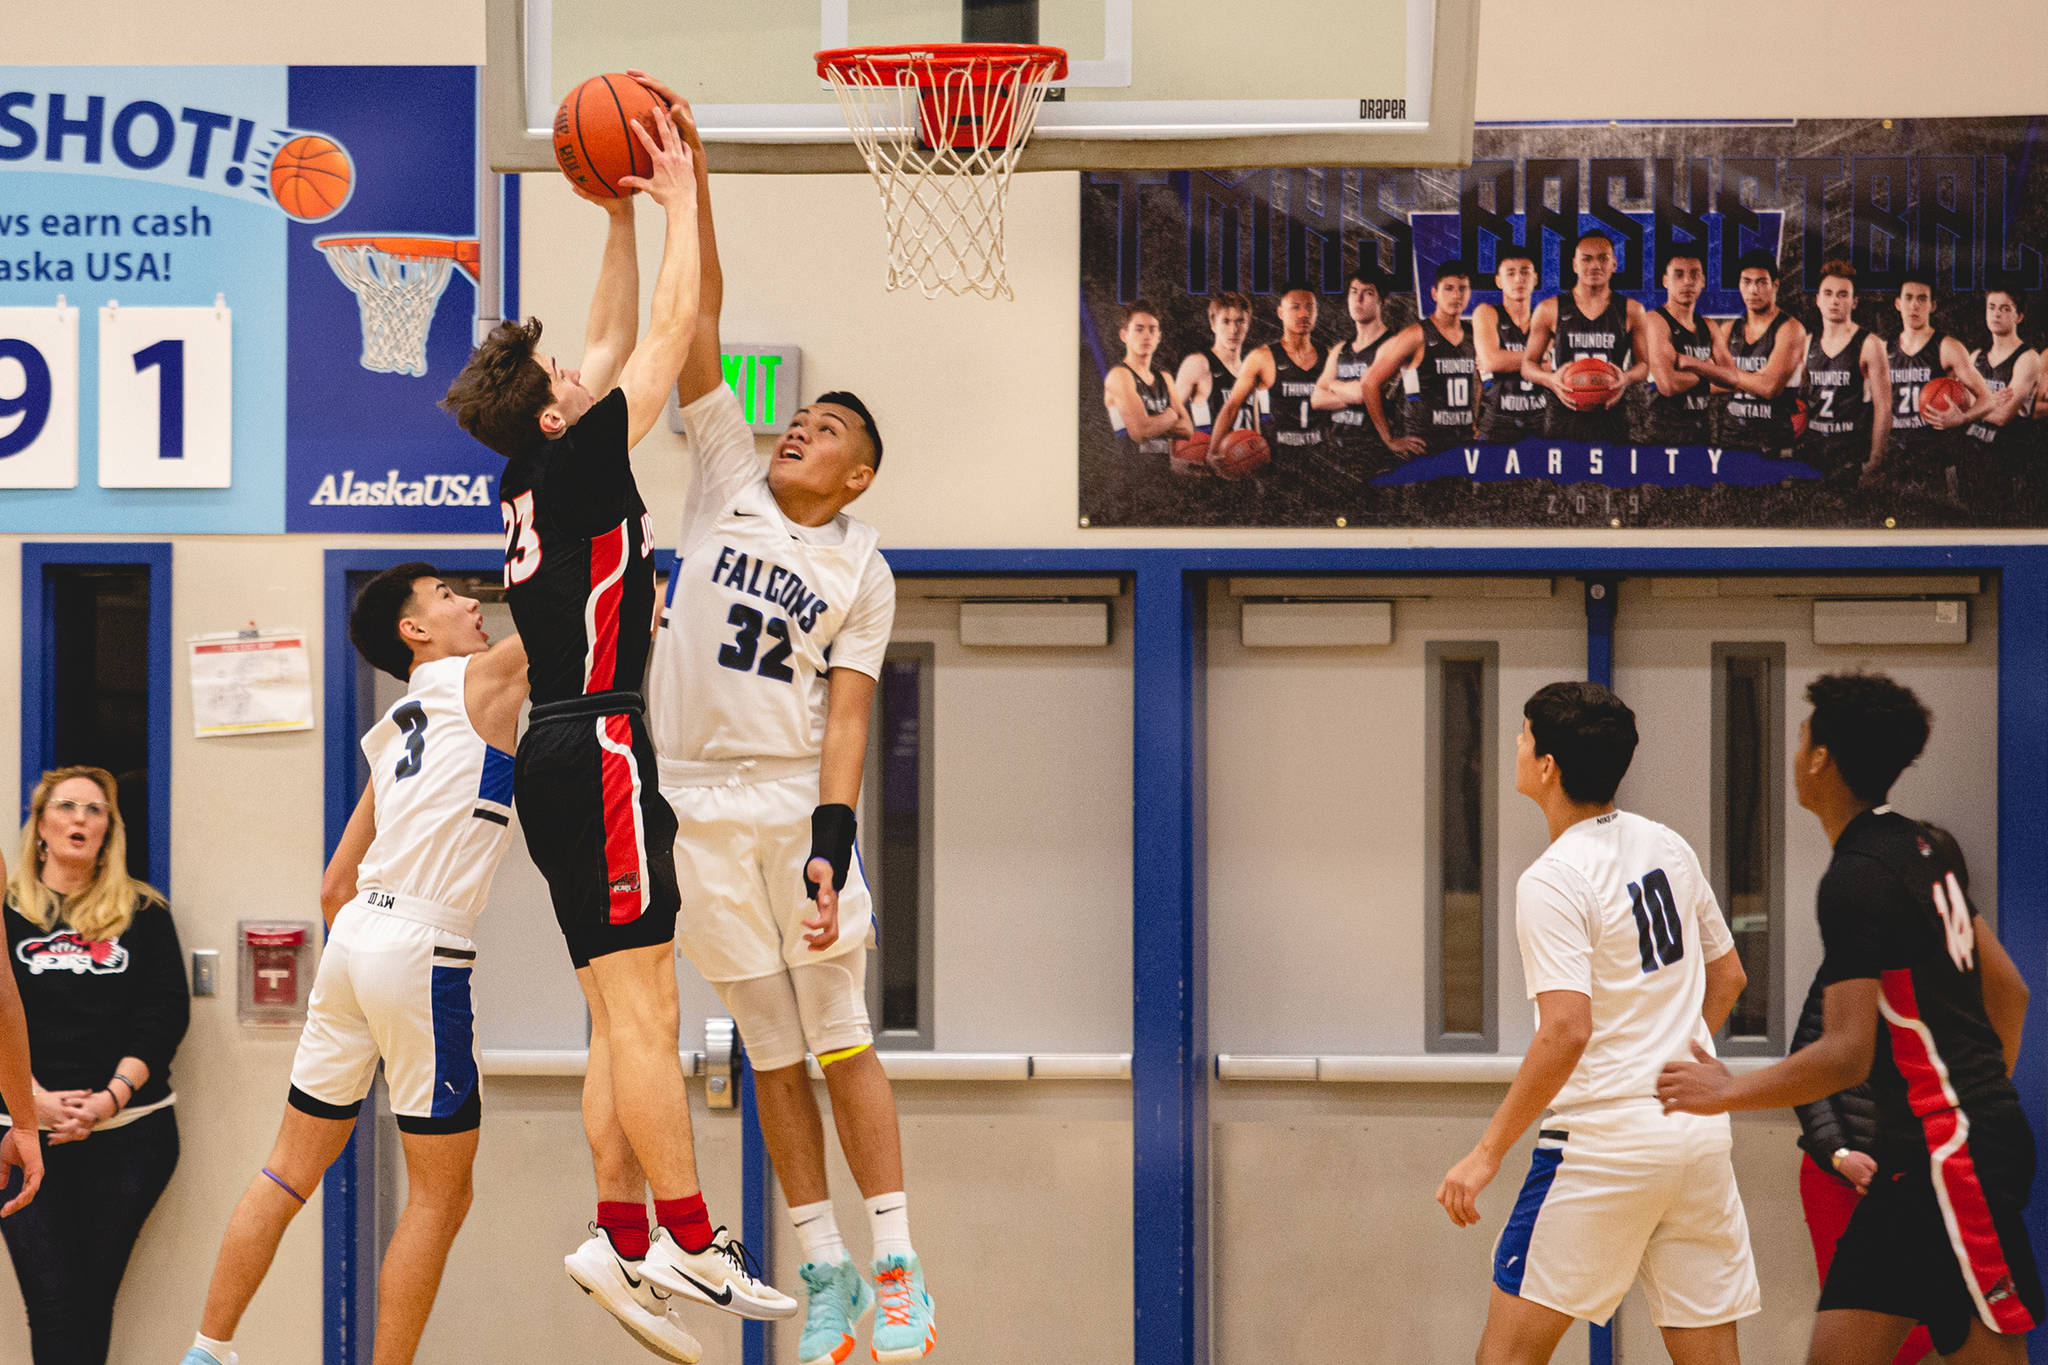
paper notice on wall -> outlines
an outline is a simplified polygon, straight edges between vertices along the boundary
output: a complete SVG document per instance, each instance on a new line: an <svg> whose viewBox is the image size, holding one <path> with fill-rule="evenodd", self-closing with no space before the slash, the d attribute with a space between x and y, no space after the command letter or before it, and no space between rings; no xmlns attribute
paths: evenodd
<svg viewBox="0 0 2048 1365"><path fill-rule="evenodd" d="M195 737L217 737L312 729L314 721L309 659L304 634L294 631L245 631L195 637L190 642L190 675Z"/></svg>

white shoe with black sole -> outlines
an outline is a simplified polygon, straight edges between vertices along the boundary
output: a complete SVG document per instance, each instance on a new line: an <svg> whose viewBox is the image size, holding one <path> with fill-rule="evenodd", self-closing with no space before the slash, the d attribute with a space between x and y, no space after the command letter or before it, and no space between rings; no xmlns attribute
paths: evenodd
<svg viewBox="0 0 2048 1365"><path fill-rule="evenodd" d="M781 1320L793 1317L798 1312L798 1302L764 1282L747 1248L720 1226L711 1245L698 1253L685 1252L663 1228L655 1228L647 1257L641 1263L640 1275L663 1291L749 1319Z"/></svg>
<svg viewBox="0 0 2048 1365"><path fill-rule="evenodd" d="M679 1365L696 1365L702 1354L701 1344L681 1324L671 1308L672 1296L656 1287L636 1263L623 1260L617 1254L607 1233L593 1225L593 1236L565 1259L565 1268L571 1279L619 1322L624 1329L650 1351Z"/></svg>

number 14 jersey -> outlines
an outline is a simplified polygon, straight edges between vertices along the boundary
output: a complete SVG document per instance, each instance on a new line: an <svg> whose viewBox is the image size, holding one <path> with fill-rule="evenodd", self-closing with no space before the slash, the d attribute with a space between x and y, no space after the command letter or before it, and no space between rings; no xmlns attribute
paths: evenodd
<svg viewBox="0 0 2048 1365"><path fill-rule="evenodd" d="M1592 1003L1592 1035L1576 1068L1551 1105L1556 1110L1629 1101L1655 1102L1655 1082L1666 1061L1688 1059L1692 1042L1714 1051L1704 1020L1705 965L1733 949L1732 937L1694 851L1678 834L1661 824L1627 812L1613 811L1571 825L1524 873L1517 886L1516 923L1528 996L1561 989L1589 995Z"/></svg>
<svg viewBox="0 0 2048 1365"><path fill-rule="evenodd" d="M842 513L824 527L803 527L782 516L736 398L722 385L684 409L683 418L695 465L675 571L659 621L647 689L651 735L660 758L702 761L818 757L823 747L830 669L844 667L879 678L893 622L896 590L873 528Z"/></svg>

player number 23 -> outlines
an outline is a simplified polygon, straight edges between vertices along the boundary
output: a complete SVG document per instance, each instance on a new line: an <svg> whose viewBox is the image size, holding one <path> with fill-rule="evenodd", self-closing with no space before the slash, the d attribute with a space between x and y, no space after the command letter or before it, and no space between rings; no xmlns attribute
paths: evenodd
<svg viewBox="0 0 2048 1365"><path fill-rule="evenodd" d="M786 662L792 652L787 622L779 617L764 617L761 612L743 603L735 603L729 612L728 623L737 628L736 638L719 649L717 660L723 666L742 672L757 671L760 676L786 682L794 681L795 674ZM764 632L774 641L766 653L760 655L756 666L761 637Z"/></svg>
<svg viewBox="0 0 2048 1365"><path fill-rule="evenodd" d="M503 583L508 587L524 582L535 573L541 564L542 552L535 524L534 499L532 490L528 490L500 503L506 539Z"/></svg>

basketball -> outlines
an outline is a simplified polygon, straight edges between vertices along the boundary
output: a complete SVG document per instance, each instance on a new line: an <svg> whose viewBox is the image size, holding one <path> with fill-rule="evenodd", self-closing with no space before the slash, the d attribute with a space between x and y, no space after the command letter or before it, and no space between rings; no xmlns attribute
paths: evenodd
<svg viewBox="0 0 2048 1365"><path fill-rule="evenodd" d="M1583 357L1567 364L1558 371L1561 396L1568 407L1578 411L1599 410L1609 395L1622 386L1622 371L1606 359L1595 357Z"/></svg>
<svg viewBox="0 0 2048 1365"><path fill-rule="evenodd" d="M602 198L620 198L631 192L618 186L619 179L630 176L646 177L652 170L649 154L633 133L628 122L637 119L650 137L657 135L653 120L666 114L656 97L644 86L624 74L610 73L586 79L567 95L558 108L553 125L553 151L558 166L569 179L586 192Z"/></svg>
<svg viewBox="0 0 2048 1365"><path fill-rule="evenodd" d="M1251 429L1232 430L1219 442L1211 444L1206 455L1208 466L1218 477L1232 481L1246 479L1269 464L1271 459L1270 447L1263 436Z"/></svg>
<svg viewBox="0 0 2048 1365"><path fill-rule="evenodd" d="M1210 433L1197 431L1192 437L1174 442L1171 452L1171 467L1174 474L1186 476L1207 476L1210 472L1207 462L1210 445Z"/></svg>
<svg viewBox="0 0 2048 1365"><path fill-rule="evenodd" d="M1954 378L1943 376L1928 381L1923 387L1918 400L1918 412L1923 418L1967 409L1973 400L1970 392L1964 384Z"/></svg>
<svg viewBox="0 0 2048 1365"><path fill-rule="evenodd" d="M1810 417L1809 408L1804 399L1795 399L1790 421L1795 441L1804 437L1808 428Z"/></svg>
<svg viewBox="0 0 2048 1365"><path fill-rule="evenodd" d="M318 221L332 216L346 203L352 187L353 171L347 152L325 137L305 134L287 141L275 154L268 174L271 197L286 214L301 221Z"/></svg>

